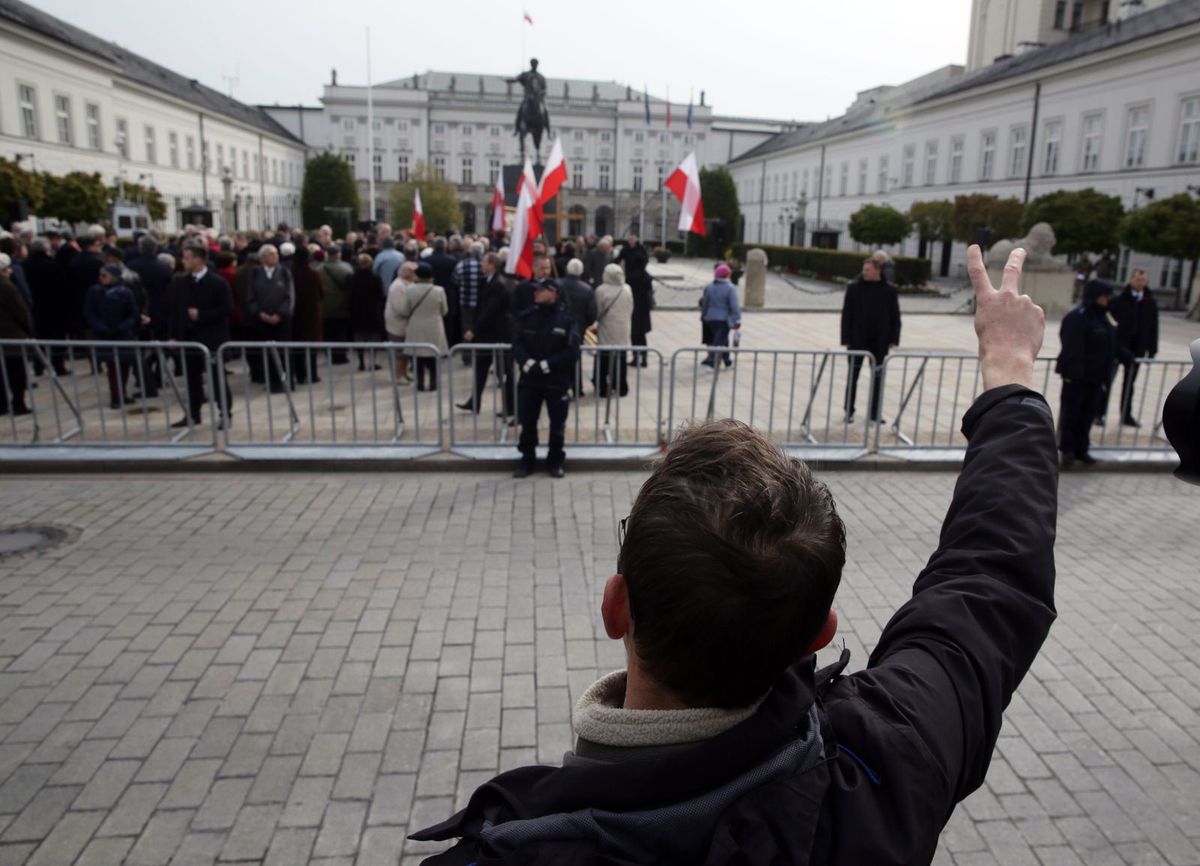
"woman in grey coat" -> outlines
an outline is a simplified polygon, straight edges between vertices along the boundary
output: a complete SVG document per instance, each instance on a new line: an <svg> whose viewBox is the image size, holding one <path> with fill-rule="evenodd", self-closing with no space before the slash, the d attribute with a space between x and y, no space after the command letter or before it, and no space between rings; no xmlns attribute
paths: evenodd
<svg viewBox="0 0 1200 866"><path fill-rule="evenodd" d="M595 296L597 311L597 346L630 346L634 305L632 290L625 282L623 269L618 264L609 264L604 268L602 282L596 289ZM594 384L599 398L607 397L612 388L620 397L628 393L627 376L627 359L625 351L599 350L594 373Z"/></svg>
<svg viewBox="0 0 1200 866"><path fill-rule="evenodd" d="M444 319L449 310L445 287L433 284L433 270L429 264L421 261L416 267L416 281L407 287L399 311L400 317L406 321L406 342L411 343L429 343L435 346L437 355L444 356L449 353L444 323ZM417 390L437 390L437 363L433 352L419 349L412 352L416 360Z"/></svg>
<svg viewBox="0 0 1200 866"><path fill-rule="evenodd" d="M701 301L702 318L708 338L706 345L720 347L728 346L730 331L740 329L741 317L736 289L730 280L732 272L728 265L722 263L717 266L714 273L714 281L705 288ZM709 352L703 365L715 368L717 353ZM732 359L730 353L721 353L725 366L732 366Z"/></svg>

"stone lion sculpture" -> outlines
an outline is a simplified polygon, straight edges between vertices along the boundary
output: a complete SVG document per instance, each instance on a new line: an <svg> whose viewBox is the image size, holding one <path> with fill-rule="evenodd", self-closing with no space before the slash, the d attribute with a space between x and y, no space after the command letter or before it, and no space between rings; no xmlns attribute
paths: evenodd
<svg viewBox="0 0 1200 866"><path fill-rule="evenodd" d="M1032 226L1025 238L1001 240L992 246L987 255L987 266L992 267L1003 267L1012 251L1017 248L1024 248L1027 254L1025 268L1034 268L1049 269L1067 267L1053 259L1052 252L1056 242L1056 237L1050 224L1042 222Z"/></svg>

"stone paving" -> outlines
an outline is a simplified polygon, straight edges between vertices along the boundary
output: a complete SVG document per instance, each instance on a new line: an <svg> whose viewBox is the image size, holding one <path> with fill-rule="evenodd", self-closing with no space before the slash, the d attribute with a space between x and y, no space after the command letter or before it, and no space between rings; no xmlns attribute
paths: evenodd
<svg viewBox="0 0 1200 866"><path fill-rule="evenodd" d="M601 584L615 566L615 522L626 514L645 473L572 473L562 482L475 473L6 477L0 487L0 524L49 523L72 530L65 545L43 554L0 560L0 865L414 864L433 848L405 842L406 832L443 818L494 772L533 762L556 762L570 745L572 702L596 676L623 664L619 645L604 638L598 615ZM1165 475L1077 474L1062 478L1058 549L1058 623L1009 710L986 786L956 811L943 836L937 864L1200 864L1200 591L1196 586L1195 490ZM955 480L953 473L827 473L849 530L849 559L838 602L843 636L859 667L931 550Z"/></svg>

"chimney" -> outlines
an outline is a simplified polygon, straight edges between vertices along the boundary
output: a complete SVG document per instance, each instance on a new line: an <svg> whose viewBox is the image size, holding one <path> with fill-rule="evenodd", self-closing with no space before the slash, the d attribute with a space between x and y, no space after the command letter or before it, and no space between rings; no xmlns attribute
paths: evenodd
<svg viewBox="0 0 1200 866"><path fill-rule="evenodd" d="M337 71L335 67L331 71L331 86L335 87L338 85L337 78Z"/></svg>
<svg viewBox="0 0 1200 866"><path fill-rule="evenodd" d="M705 91L701 89L700 96L700 106L703 107L705 106Z"/></svg>

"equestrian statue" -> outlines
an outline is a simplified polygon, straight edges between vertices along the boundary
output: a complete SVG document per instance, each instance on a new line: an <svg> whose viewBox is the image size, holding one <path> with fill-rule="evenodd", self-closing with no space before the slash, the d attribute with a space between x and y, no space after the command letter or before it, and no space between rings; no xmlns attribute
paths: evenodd
<svg viewBox="0 0 1200 866"><path fill-rule="evenodd" d="M525 158L525 135L532 135L535 150L534 159L535 163L540 163L540 145L543 135L550 131L550 122L545 103L547 86L544 76L537 71L538 59L530 59L530 70L522 72L516 79L505 79L510 83L520 83L524 91L524 95L516 116L515 133L519 140L522 163Z"/></svg>

